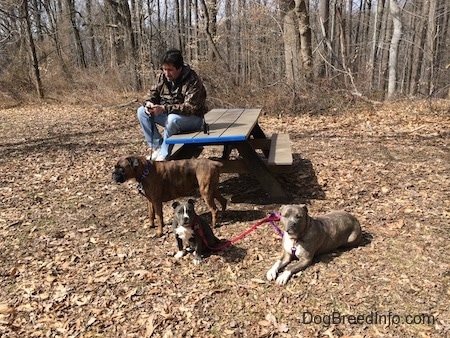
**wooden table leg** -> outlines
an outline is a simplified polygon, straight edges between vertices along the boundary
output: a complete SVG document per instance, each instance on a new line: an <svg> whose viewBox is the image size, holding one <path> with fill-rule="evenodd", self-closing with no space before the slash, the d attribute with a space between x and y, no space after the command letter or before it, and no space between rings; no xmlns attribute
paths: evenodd
<svg viewBox="0 0 450 338"><path fill-rule="evenodd" d="M248 141L244 141L236 144L236 146L240 154L247 164L250 172L254 173L255 177L260 183L262 187L269 195L272 200L279 202L283 202L287 201L288 197L285 191L280 184L268 169L266 165L252 147Z"/></svg>
<svg viewBox="0 0 450 338"><path fill-rule="evenodd" d="M252 130L250 134L251 135L255 138L266 138L266 136L262 129L261 128L258 123L256 123Z"/></svg>
<svg viewBox="0 0 450 338"><path fill-rule="evenodd" d="M252 130L250 134L252 136L256 139L267 139L267 138L264 132L261 128L258 123L256 123ZM269 156L269 150L263 150L264 155L268 158Z"/></svg>

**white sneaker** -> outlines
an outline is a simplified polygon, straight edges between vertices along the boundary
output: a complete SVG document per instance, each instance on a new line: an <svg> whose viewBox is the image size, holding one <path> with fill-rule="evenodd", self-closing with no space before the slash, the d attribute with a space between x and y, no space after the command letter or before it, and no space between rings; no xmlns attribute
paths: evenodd
<svg viewBox="0 0 450 338"><path fill-rule="evenodd" d="M158 158L161 152L161 150L158 146L158 148L153 149L153 151L152 151L150 159L154 161Z"/></svg>
<svg viewBox="0 0 450 338"><path fill-rule="evenodd" d="M153 160L156 161L165 161L166 159L166 157L164 156L159 152L158 156Z"/></svg>

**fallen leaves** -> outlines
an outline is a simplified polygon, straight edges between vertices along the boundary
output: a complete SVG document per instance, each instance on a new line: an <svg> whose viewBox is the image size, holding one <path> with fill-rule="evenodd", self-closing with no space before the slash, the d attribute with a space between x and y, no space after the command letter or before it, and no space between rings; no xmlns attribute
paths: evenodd
<svg viewBox="0 0 450 338"><path fill-rule="evenodd" d="M279 332L284 332L284 333L289 331L289 328L284 324L279 324L275 316L271 313L267 313L264 320L259 321L258 324L265 327L272 327L272 326Z"/></svg>
<svg viewBox="0 0 450 338"><path fill-rule="evenodd" d="M0 331L8 336L47 337L63 336L72 337L116 336L139 337L286 337L309 336L350 337L383 335L390 336L445 336L450 330L448 323L450 282L448 250L450 219L448 141L448 114L444 110L415 107L413 116L402 106L394 103L372 111L351 111L319 116L298 115L275 118L268 115L261 118L261 126L268 134L281 131L291 134L295 174L279 177L296 203L308 203L311 215L342 208L356 214L366 233L363 246L318 257L315 263L282 287L266 280L264 275L278 255L280 240L270 227L263 225L227 250L213 254L196 267L192 263L192 254L177 261L173 256L177 246L170 232L156 239L153 229L143 228L147 216L146 202L137 192L135 184L117 186L111 182L111 168L117 157L127 153L141 153L146 149L133 112L93 111L82 107L35 106L28 120L22 112L13 109L1 112L3 120L0 124L2 169L0 189L0 233L2 252L0 259ZM218 237L229 239L244 231L263 215L277 210L280 205L257 203L264 199L256 181L249 177L223 174L220 189L230 200L237 195L245 196L243 201L229 204L228 210L218 217L222 226L214 230ZM357 326L301 324L300 319L304 310L326 315L336 311L364 314L374 309L382 313L390 311L400 314L438 313L435 325ZM164 211L169 229L171 207L165 204ZM206 213L207 208L199 202L199 214Z"/></svg>

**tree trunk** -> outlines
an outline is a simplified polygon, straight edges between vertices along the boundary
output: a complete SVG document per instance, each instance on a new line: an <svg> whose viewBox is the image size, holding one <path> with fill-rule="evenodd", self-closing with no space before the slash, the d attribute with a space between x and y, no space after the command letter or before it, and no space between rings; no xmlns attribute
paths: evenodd
<svg viewBox="0 0 450 338"><path fill-rule="evenodd" d="M381 31L382 25L383 13L385 4L384 0L382 0L377 2L377 7L375 12L374 25L372 40L371 50L369 62L369 68L370 70L369 75L369 79L370 83L369 88L374 89L374 84L376 73L380 74L376 71L378 69L379 57L379 52L381 48L382 35Z"/></svg>
<svg viewBox="0 0 450 338"><path fill-rule="evenodd" d="M119 49L120 60L119 62L127 64L131 71L133 86L136 91L139 91L142 87L139 69L138 50L134 33L130 8L127 0L107 0L112 10L112 16L116 24L111 26L116 29L123 31L116 47Z"/></svg>
<svg viewBox="0 0 450 338"><path fill-rule="evenodd" d="M409 94L414 95L417 93L421 70L421 66L423 62L423 47L425 42L427 29L423 14L425 10L428 13L428 8L429 2L427 1L422 2L422 7L415 7L414 15L413 18L412 27L415 27L414 34L413 43L411 47L411 67L409 87Z"/></svg>
<svg viewBox="0 0 450 338"><path fill-rule="evenodd" d="M208 15L208 24L207 22L208 28L208 33L211 37L213 39L209 39L210 45L211 48L208 48L209 52L209 56L210 60L215 61L216 57L220 57L221 58L214 42L216 40L217 34L217 15L218 11L217 6L217 1L215 0L207 0L206 7L207 7Z"/></svg>
<svg viewBox="0 0 450 338"><path fill-rule="evenodd" d="M392 17L393 23L393 32L389 50L388 78L388 85L387 98L388 100L394 98L396 91L397 70L398 56L398 48L402 33L402 24L400 18L400 10L395 0L390 0L390 13Z"/></svg>
<svg viewBox="0 0 450 338"><path fill-rule="evenodd" d="M51 38L53 42L59 64L64 74L64 76L69 82L73 82L72 76L63 57L63 53L62 46L60 30L60 21L59 23L60 14L55 8L51 7L48 1L43 2L43 6L46 12L48 19L49 29L51 33Z"/></svg>
<svg viewBox="0 0 450 338"><path fill-rule="evenodd" d="M192 2L190 1L186 1L186 24L187 26L185 30L187 35L185 41L186 41L187 49L185 52L186 56L191 60L193 59L192 47L193 43L193 35L192 8Z"/></svg>
<svg viewBox="0 0 450 338"><path fill-rule="evenodd" d="M84 49L81 41L81 37L80 32L77 26L76 19L76 12L75 7L74 0L66 0L67 10L68 10L68 14L71 24L71 26L74 37L76 52L76 58L78 66L82 68L87 68L87 65L84 53Z"/></svg>
<svg viewBox="0 0 450 338"><path fill-rule="evenodd" d="M436 4L438 0L430 1L429 9L427 15L427 26L425 43L424 50L424 60L422 80L421 82L425 84L424 85L422 91L426 95L431 95L433 91L435 86L434 81L435 76L434 72L435 66L436 42L436 22L435 18L436 10Z"/></svg>
<svg viewBox="0 0 450 338"><path fill-rule="evenodd" d="M88 28L89 36L88 38L89 42L90 58L91 56L92 63L95 67L98 63L98 60L95 42L95 36L94 25L92 15L92 0L87 0L86 3L86 9L87 17L86 19Z"/></svg>
<svg viewBox="0 0 450 338"><path fill-rule="evenodd" d="M42 1L34 0L32 2L32 8L33 16L35 19L35 26L37 38L37 41L43 41L44 39L43 27L42 12L42 8L43 6L41 2Z"/></svg>
<svg viewBox="0 0 450 338"><path fill-rule="evenodd" d="M193 12L195 19L195 25L193 28L193 40L192 44L193 52L193 59L198 60L199 60L200 56L200 48L199 29L200 31L199 24L199 20L200 14L198 0L193 0Z"/></svg>
<svg viewBox="0 0 450 338"><path fill-rule="evenodd" d="M182 30L181 32L182 27L181 20L182 16L180 8L180 1L178 0L174 0L175 13L176 25L176 33L177 47L183 54L183 46L184 48L182 41Z"/></svg>
<svg viewBox="0 0 450 338"><path fill-rule="evenodd" d="M222 61L229 71L229 66L226 62L224 58L222 56L216 44L215 39L215 35L217 31L217 28L215 24L216 21L215 16L213 20L212 18L211 20L211 14L207 5L204 0L200 0L204 14L205 18L205 31L207 38L209 44L208 45L212 50L215 56L213 59L217 57L218 59ZM212 14L216 13L214 10ZM213 23L212 27L211 23Z"/></svg>
<svg viewBox="0 0 450 338"><path fill-rule="evenodd" d="M231 63L231 47L232 27L232 12L231 1L226 1L225 4L225 29L226 33L225 40L226 55L227 63Z"/></svg>
<svg viewBox="0 0 450 338"><path fill-rule="evenodd" d="M121 9L123 20L124 30L125 28L126 44L127 48L130 54L129 62L129 66L131 69L134 84L133 85L135 91L138 91L142 89L142 84L139 70L138 49L136 38L134 33L133 24L130 8L127 0L120 0L119 5Z"/></svg>
<svg viewBox="0 0 450 338"><path fill-rule="evenodd" d="M321 34L321 40L318 47L319 55L318 65L317 69L317 73L319 77L325 77L327 73L326 69L326 63L330 61L330 52L327 46L327 42L329 38L329 31L330 1L328 0L319 0L319 23Z"/></svg>
<svg viewBox="0 0 450 338"><path fill-rule="evenodd" d="M284 16L283 21L284 33L283 31L284 51L285 58L286 76L287 82L296 90L297 82L298 84L299 72L300 68L298 54L299 56L299 44L300 44L293 11L288 11Z"/></svg>
<svg viewBox="0 0 450 338"><path fill-rule="evenodd" d="M350 70L348 69L347 62L347 49L346 47L348 44L346 40L345 25L344 27L342 12L342 8L338 8L337 11L336 20L338 21L339 27L339 38L340 44L341 58L342 66L344 73L345 74L349 72ZM347 76L343 76L344 85L347 86Z"/></svg>
<svg viewBox="0 0 450 338"><path fill-rule="evenodd" d="M33 68L33 72L35 80L35 85L37 93L39 98L44 99L44 93L40 74L39 65L33 36L32 35L32 30L28 6L28 0L22 1L21 14L25 21L27 36L28 38L30 57Z"/></svg>
<svg viewBox="0 0 450 338"><path fill-rule="evenodd" d="M311 81L313 77L312 76L312 39L310 23L308 9L306 4L306 0L295 0L295 12L297 17L298 23L298 27L300 35L300 47L304 76L307 81Z"/></svg>

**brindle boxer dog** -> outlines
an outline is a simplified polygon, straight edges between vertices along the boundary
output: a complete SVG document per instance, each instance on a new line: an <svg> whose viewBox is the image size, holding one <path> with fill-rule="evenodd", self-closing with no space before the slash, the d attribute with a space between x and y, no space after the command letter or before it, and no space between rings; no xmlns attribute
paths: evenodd
<svg viewBox="0 0 450 338"><path fill-rule="evenodd" d="M200 193L209 207L212 215L212 227L216 225L218 209L213 199L217 199L221 204L222 210L226 209L227 200L219 193L218 187L221 163L207 159L195 159L164 161L157 162L148 160L143 156L124 156L118 160L112 175L113 180L119 183L123 183L128 180L133 178L142 184L143 192L148 200L148 207L150 227L154 227L155 214L158 228L157 235L161 236L163 232L163 218L162 203L188 194L197 188L199 188Z"/></svg>
<svg viewBox="0 0 450 338"><path fill-rule="evenodd" d="M355 246L360 243L362 237L360 224L356 218L350 214L344 211L335 211L316 218L309 217L306 205L285 205L280 208L281 222L284 229L282 252L280 257L266 274L267 280L276 280L278 284L282 285L286 284L290 277L311 264L314 256L331 251L339 247L348 247ZM285 267L294 260L299 260L288 269ZM278 272L283 269L285 270L279 275Z"/></svg>

